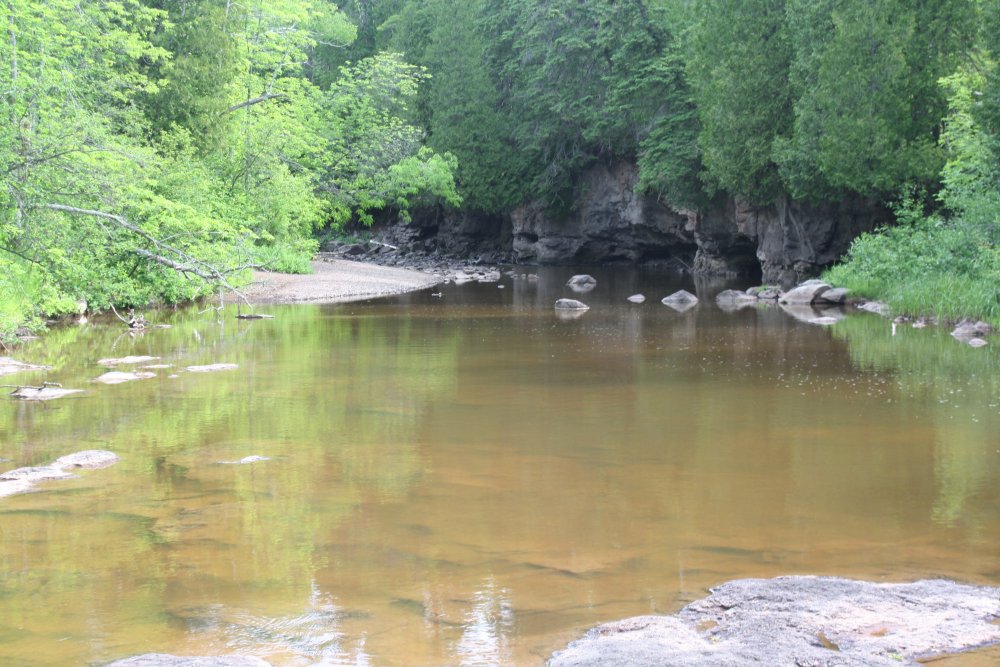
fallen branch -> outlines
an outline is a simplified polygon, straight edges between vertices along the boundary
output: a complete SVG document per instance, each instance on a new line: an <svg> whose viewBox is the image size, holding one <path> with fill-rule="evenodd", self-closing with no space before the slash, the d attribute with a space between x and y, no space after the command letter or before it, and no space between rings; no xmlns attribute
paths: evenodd
<svg viewBox="0 0 1000 667"><path fill-rule="evenodd" d="M222 289L228 290L249 306L251 305L245 295L228 281L227 276L249 268L260 268L250 263L225 269L220 269L158 239L123 216L102 211L51 203L41 205L42 208L74 215L82 215L110 221L145 240L160 252L155 252L142 248L134 248L133 252L142 257L177 271L185 275L192 274L209 283L217 284L220 289L220 302ZM181 262L167 257L165 253L179 257Z"/></svg>

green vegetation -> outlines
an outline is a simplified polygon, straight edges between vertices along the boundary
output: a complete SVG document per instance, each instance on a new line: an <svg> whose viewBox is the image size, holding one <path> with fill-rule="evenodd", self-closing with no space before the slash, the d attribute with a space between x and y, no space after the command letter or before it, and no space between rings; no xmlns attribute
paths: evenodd
<svg viewBox="0 0 1000 667"><path fill-rule="evenodd" d="M5 174L0 193L0 337L43 316L94 308L187 300L245 280L250 266L306 271L316 229L370 218L370 211L390 208L405 212L412 205L431 201L460 202L453 179L454 159L423 146L423 131L407 122L407 107L427 73L390 54L377 54L354 63L325 61L322 49L349 45L357 29L331 4L306 0L223 2L212 0L130 0L98 2L10 0L0 5L0 173Z"/></svg>
<svg viewBox="0 0 1000 667"><path fill-rule="evenodd" d="M698 208L731 196L762 205L789 199L819 203L863 199L896 203L903 227L861 239L833 278L862 292L887 298L899 309L996 316L996 232L1000 193L1000 86L994 64L1000 45L1000 8L984 0L809 0L489 0L117 0L113 2L6 0L0 7L0 295L0 333L40 316L91 308L191 299L222 284L239 285L250 265L304 271L316 236L350 223L370 224L376 216L462 205L473 215L502 215L528 199L562 212L574 206L583 170L620 159L638 164L639 189L678 206ZM950 283L963 294L942 306L937 290ZM897 290L887 283L908 273L918 279Z"/></svg>

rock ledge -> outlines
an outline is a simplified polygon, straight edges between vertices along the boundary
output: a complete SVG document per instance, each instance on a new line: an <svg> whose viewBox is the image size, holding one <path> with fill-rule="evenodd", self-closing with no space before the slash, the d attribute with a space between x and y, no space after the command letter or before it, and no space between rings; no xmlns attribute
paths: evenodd
<svg viewBox="0 0 1000 667"><path fill-rule="evenodd" d="M918 665L916 660L1000 643L1000 626L993 623L1000 615L1000 588L970 586L942 580L928 580L905 584L885 584L826 577L791 576L772 579L748 579L729 582L712 590L710 596L690 604L673 616L643 616L601 625L550 658L550 667L576 667L604 665L684 665L690 667L715 667L754 664L855 667Z"/></svg>

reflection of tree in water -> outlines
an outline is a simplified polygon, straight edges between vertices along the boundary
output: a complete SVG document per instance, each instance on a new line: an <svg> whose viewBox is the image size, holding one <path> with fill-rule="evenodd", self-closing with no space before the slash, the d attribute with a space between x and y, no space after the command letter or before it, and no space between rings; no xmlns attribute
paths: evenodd
<svg viewBox="0 0 1000 667"><path fill-rule="evenodd" d="M471 667L513 664L509 646L509 638L514 628L514 614L507 590L498 587L494 579L490 578L483 582L483 586L473 594L472 607L465 615L462 636L455 644L454 652L463 667Z"/></svg>
<svg viewBox="0 0 1000 667"><path fill-rule="evenodd" d="M909 402L915 418L930 419L935 430L935 452L934 473L940 489L933 510L933 520L949 526L959 522L981 528L994 520L994 514L981 509L976 510L974 500L984 489L997 484L996 473L1000 407L1000 351L992 346L976 350L951 338L946 327L917 331L905 325L897 326L895 337L888 320L875 316L854 316L840 323L833 329L834 335L848 341L851 358L860 370L872 369L892 372L901 395L914 400Z"/></svg>

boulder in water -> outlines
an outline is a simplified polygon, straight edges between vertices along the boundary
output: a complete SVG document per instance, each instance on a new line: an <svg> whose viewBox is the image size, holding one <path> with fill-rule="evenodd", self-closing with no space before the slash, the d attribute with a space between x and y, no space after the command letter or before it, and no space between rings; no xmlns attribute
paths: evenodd
<svg viewBox="0 0 1000 667"><path fill-rule="evenodd" d="M588 310L589 306L577 300L571 299L560 299L555 302L554 308L558 310L583 311Z"/></svg>

